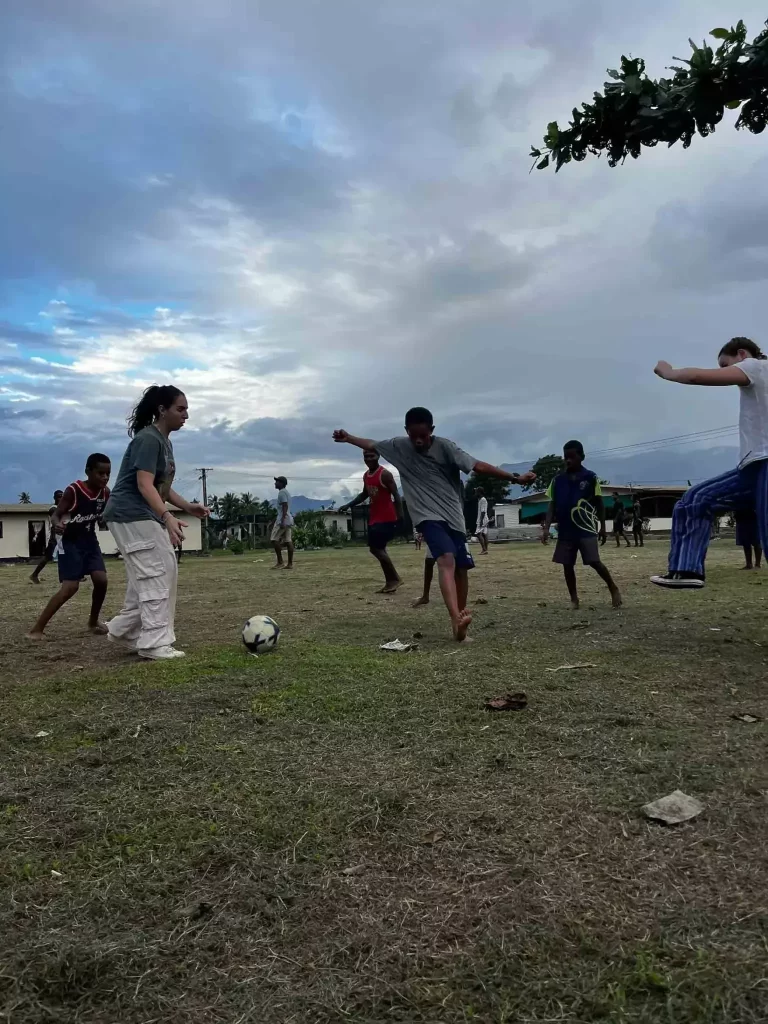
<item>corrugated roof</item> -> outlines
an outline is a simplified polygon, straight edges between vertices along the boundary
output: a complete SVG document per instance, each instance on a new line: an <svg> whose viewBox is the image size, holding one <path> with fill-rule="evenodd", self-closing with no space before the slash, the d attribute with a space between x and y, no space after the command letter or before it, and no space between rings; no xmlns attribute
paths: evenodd
<svg viewBox="0 0 768 1024"><path fill-rule="evenodd" d="M50 504L33 503L25 504L13 503L15 504L0 504L0 513L15 513L31 515L36 515L40 514L47 515L48 511L51 506Z"/></svg>
<svg viewBox="0 0 768 1024"><path fill-rule="evenodd" d="M688 485L637 485L633 487L626 485L616 485L608 483L602 483L603 497L609 496L613 492L621 495L634 494L645 496L659 494L677 494L682 495L688 489ZM509 502L511 504L522 504L547 500L545 490L524 495Z"/></svg>

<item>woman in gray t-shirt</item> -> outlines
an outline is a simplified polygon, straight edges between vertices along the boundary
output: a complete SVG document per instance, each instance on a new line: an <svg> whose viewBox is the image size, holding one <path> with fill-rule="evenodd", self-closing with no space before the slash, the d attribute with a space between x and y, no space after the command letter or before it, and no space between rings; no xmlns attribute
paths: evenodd
<svg viewBox="0 0 768 1024"><path fill-rule="evenodd" d="M124 605L120 613L108 623L108 639L146 658L157 660L184 656L172 646L175 642L174 623L177 580L177 563L173 548L181 545L183 525L166 506L166 502L198 518L206 518L209 510L201 505L188 502L172 489L175 463L169 435L183 426L189 416L186 396L177 387L153 385L145 391L129 418L129 434L132 438L125 453L103 517L125 562L127 587Z"/></svg>

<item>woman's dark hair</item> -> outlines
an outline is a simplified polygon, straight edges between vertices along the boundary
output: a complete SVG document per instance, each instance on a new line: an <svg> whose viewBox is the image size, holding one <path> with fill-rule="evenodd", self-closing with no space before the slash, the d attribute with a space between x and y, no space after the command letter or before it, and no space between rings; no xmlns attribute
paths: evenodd
<svg viewBox="0 0 768 1024"><path fill-rule="evenodd" d="M144 391L141 398L132 411L128 418L128 436L133 436L143 428L152 424L159 414L160 407L169 408L178 396L182 394L181 390L172 385L152 385Z"/></svg>
<svg viewBox="0 0 768 1024"><path fill-rule="evenodd" d="M725 344L720 351L718 356L736 356L740 350L745 350L754 358L763 360L768 358L756 343L749 339L744 337L735 337Z"/></svg>
<svg viewBox="0 0 768 1024"><path fill-rule="evenodd" d="M423 407L413 407L406 412L405 421L406 428L412 425L422 424L430 427L434 426L432 414L429 410Z"/></svg>

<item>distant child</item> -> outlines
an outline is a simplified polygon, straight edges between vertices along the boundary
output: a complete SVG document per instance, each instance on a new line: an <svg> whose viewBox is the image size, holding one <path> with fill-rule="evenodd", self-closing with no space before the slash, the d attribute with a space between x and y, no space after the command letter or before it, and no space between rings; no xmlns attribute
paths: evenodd
<svg viewBox="0 0 768 1024"><path fill-rule="evenodd" d="M385 579L385 586L377 592L385 594L393 593L402 585L402 581L387 551L387 544L393 540L403 519L402 501L392 472L380 465L378 451L366 450L363 455L367 469L363 476L363 489L354 499L339 508L339 513L345 513L350 509L368 500L368 539L370 552L380 563Z"/></svg>
<svg viewBox="0 0 768 1024"><path fill-rule="evenodd" d="M613 535L615 539L617 548L620 548L622 538L625 542L627 548L631 546L625 532L625 510L618 493L614 493L613 498Z"/></svg>
<svg viewBox="0 0 768 1024"><path fill-rule="evenodd" d="M598 543L606 544L605 511L600 483L595 473L583 467L584 449L580 441L569 441L564 447L565 471L555 477L547 491L550 502L542 530L542 543L546 544L550 536L550 528L555 519L558 524L558 537L552 561L563 566L565 579L574 609L579 608L575 569L577 554L581 555L583 564L592 567L608 586L614 608L622 605L621 595L606 566L601 562Z"/></svg>
<svg viewBox="0 0 768 1024"><path fill-rule="evenodd" d="M477 516L475 532L481 548L480 554L488 554L488 528L489 524L488 507L488 501L482 487L478 487L475 492L478 499Z"/></svg>
<svg viewBox="0 0 768 1024"><path fill-rule="evenodd" d="M704 565L713 524L721 513L744 508L755 508L757 538L764 551L768 542L768 360L759 347L749 339L737 336L725 344L718 353L718 369L687 368L676 369L663 360L656 364L654 372L662 379L682 384L710 386L737 386L739 390L740 461L734 469L689 488L674 508L668 566L668 573L650 578L654 584L672 589L698 589L705 585Z"/></svg>
<svg viewBox="0 0 768 1024"><path fill-rule="evenodd" d="M644 523L640 499L636 499L633 504L632 515L632 530L635 547L644 547L644 539L643 535Z"/></svg>
<svg viewBox="0 0 768 1024"><path fill-rule="evenodd" d="M760 569L762 560L762 548L759 541L757 530L757 518L754 508L735 510L734 516L736 531L736 544L742 547L745 557L745 565L741 568L745 570Z"/></svg>
<svg viewBox="0 0 768 1024"><path fill-rule="evenodd" d="M64 492L59 489L54 492L53 499L53 504L49 509L48 513L50 522L50 537L43 556L30 576L30 580L35 584L39 584L39 575L47 565L54 560L54 554L57 542L57 537L53 526L52 517Z"/></svg>
<svg viewBox="0 0 768 1024"><path fill-rule="evenodd" d="M427 408L415 407L407 412L405 419L406 436L393 438L379 442L351 435L345 430L334 430L333 441L351 444L363 449L373 449L398 469L409 514L416 529L422 533L431 554L437 563L440 587L451 621L453 636L459 642L465 642L472 615L467 608L468 588L468 570L475 565L467 546L462 494L461 473L485 473L515 483L525 484L536 478L530 473L518 475L474 459L451 441L434 435L433 416Z"/></svg>
<svg viewBox="0 0 768 1024"><path fill-rule="evenodd" d="M420 551L422 546L423 540L423 535L414 528L413 533L415 548L418 551Z"/></svg>
<svg viewBox="0 0 768 1024"><path fill-rule="evenodd" d="M106 635L107 627L98 619L107 591L107 576L96 530L97 524L101 519L109 494L108 484L111 470L110 458L100 453L94 453L88 457L85 469L86 479L75 481L65 489L51 517L53 528L57 538L59 580L61 584L59 591L51 598L28 635L29 639L42 640L47 623L68 600L75 595L84 576L90 575L93 586L92 600L88 628L93 633Z"/></svg>

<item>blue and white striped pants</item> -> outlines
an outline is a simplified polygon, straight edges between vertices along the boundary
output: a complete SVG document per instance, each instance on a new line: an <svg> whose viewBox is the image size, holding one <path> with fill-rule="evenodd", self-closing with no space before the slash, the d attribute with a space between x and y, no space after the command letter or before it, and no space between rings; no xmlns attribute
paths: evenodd
<svg viewBox="0 0 768 1024"><path fill-rule="evenodd" d="M702 574L711 532L711 525L715 515L738 509L753 508L756 512L759 543L768 552L768 460L760 460L740 469L734 469L718 477L705 481L690 488L674 507L669 565L670 572L684 571Z"/></svg>

